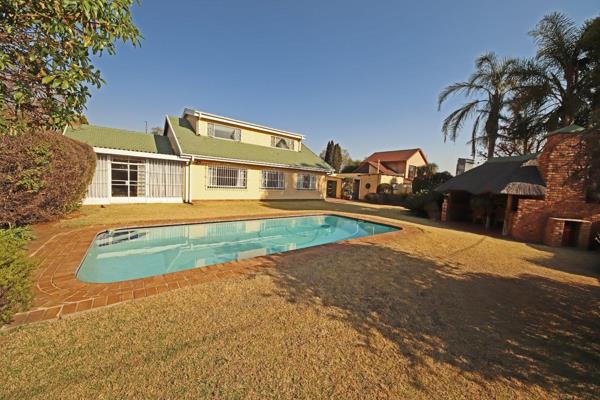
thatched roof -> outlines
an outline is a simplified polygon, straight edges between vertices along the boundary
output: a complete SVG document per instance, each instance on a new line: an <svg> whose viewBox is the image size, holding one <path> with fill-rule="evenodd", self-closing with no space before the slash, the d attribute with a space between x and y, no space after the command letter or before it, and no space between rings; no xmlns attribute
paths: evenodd
<svg viewBox="0 0 600 400"><path fill-rule="evenodd" d="M492 158L483 164L451 179L436 188L436 191L444 193L455 191L464 191L473 194L507 194L525 196L544 196L546 187L537 167L537 155L532 154L524 156Z"/></svg>

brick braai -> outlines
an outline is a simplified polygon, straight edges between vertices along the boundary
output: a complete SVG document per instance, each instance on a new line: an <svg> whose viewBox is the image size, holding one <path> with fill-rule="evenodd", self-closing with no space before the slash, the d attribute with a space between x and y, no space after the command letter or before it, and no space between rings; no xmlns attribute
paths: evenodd
<svg viewBox="0 0 600 400"><path fill-rule="evenodd" d="M548 137L546 145L538 158L538 167L541 174L546 183L546 193L544 199L520 199L518 209L515 213L512 220L511 234L517 239L532 242L541 242L554 246L560 246L563 242L563 237L566 225L578 227L572 233L577 236L576 241L579 247L585 248L589 246L593 232L597 232L600 224L600 204L586 202L585 186L583 179L573 179L573 173L579 166L578 154L583 139L582 135L577 133L558 133Z"/></svg>

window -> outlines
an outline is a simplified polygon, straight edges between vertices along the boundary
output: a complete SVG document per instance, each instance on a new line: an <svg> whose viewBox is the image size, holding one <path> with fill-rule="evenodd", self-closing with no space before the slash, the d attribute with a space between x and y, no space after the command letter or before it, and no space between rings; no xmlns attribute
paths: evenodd
<svg viewBox="0 0 600 400"><path fill-rule="evenodd" d="M290 150L294 150L295 148L294 144L295 144L293 140L288 138L284 138L276 136L271 136L271 146L273 147L285 149Z"/></svg>
<svg viewBox="0 0 600 400"><path fill-rule="evenodd" d="M413 165L409 165L408 174L408 179L414 179L416 176L417 167Z"/></svg>
<svg viewBox="0 0 600 400"><path fill-rule="evenodd" d="M111 165L111 193L112 197L141 197L145 196L145 165L142 160L125 158L123 159L117 158L112 160Z"/></svg>
<svg viewBox="0 0 600 400"><path fill-rule="evenodd" d="M296 188L299 190L316 190L316 176L313 174L299 174L298 177L297 184Z"/></svg>
<svg viewBox="0 0 600 400"><path fill-rule="evenodd" d="M284 173L281 171L263 170L262 173L261 188L266 189L284 189L285 182Z"/></svg>
<svg viewBox="0 0 600 400"><path fill-rule="evenodd" d="M241 141L241 129L212 123L208 123L208 136L217 138L237 141Z"/></svg>
<svg viewBox="0 0 600 400"><path fill-rule="evenodd" d="M210 188L247 188L247 170L245 169L234 168L222 166L208 166L208 173L207 186Z"/></svg>

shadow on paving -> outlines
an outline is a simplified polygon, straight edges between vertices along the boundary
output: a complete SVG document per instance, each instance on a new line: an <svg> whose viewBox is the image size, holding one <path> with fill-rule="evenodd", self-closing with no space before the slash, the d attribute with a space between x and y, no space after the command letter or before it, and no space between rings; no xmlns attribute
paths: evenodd
<svg viewBox="0 0 600 400"><path fill-rule="evenodd" d="M568 284L538 276L524 274L517 278L460 271L457 267L411 256L383 245L359 243L340 243L328 254L306 251L283 258L274 256L274 260L280 267L270 271L284 297L290 302L302 304L322 304L336 309L334 318L341 318L363 336L365 346L369 347L374 330L393 342L411 365L426 368L428 359L456 367L465 372L472 372L475 381L508 380L514 384L535 385L564 394L595 397L600 389L600 288L586 285ZM418 376L413 376L413 384L420 387Z"/></svg>

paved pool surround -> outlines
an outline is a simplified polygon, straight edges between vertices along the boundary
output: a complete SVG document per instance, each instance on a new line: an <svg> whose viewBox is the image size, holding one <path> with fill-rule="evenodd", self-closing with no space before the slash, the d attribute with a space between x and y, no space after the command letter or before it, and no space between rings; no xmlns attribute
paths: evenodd
<svg viewBox="0 0 600 400"><path fill-rule="evenodd" d="M337 212L292 212L249 216L236 216L179 221L168 224L163 221L145 221L135 224L120 225L116 224L67 229L58 227L54 224L43 224L33 228L38 239L32 243L30 255L40 263L34 274L34 299L30 310L16 314L8 327L45 320L59 318L69 315L182 288L187 286L198 285L215 280L242 274L254 274L265 268L277 267L278 261L290 257L312 258L329 252L344 243L378 244L397 240L417 229L404 225L394 220L360 214ZM308 215L331 215L353 218L375 223L389 225L400 229L396 231L320 245L298 250L218 264L160 275L120 282L108 283L86 283L77 279L76 273L90 245L98 233L111 229L117 229L135 226L158 226L230 221L249 220Z"/></svg>

